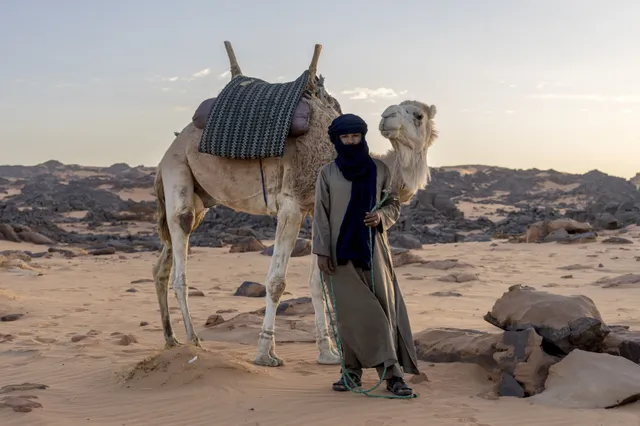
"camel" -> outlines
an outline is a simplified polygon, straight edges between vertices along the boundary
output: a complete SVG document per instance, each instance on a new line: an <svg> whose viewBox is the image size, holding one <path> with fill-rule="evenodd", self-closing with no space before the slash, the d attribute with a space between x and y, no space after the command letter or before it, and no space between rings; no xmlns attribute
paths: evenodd
<svg viewBox="0 0 640 426"><path fill-rule="evenodd" d="M277 216L277 222L274 249L266 279L266 306L254 364L275 367L285 364L275 351L275 313L285 289L288 263L305 215L313 215L315 186L319 170L335 158L335 151L326 131L331 121L341 113L339 105L322 87L323 78L315 77L316 65L320 49L316 46L310 70L309 89L305 95L310 107L309 131L294 139L287 139L282 157L255 159L229 159L197 151L202 131L190 123L177 135L158 165L155 186L158 207L157 216L159 237L163 245L153 271L166 347L179 345L172 328L168 306L168 289L170 281L180 308L188 340L194 345L201 346L200 339L194 329L188 306L186 269L189 236L202 221L209 208L220 205L251 214ZM388 165L393 175L392 184L403 204L428 183L427 151L438 136L434 121L436 106L409 100L386 108L379 123L379 130L394 148L384 155L375 155ZM340 364L340 356L330 335L326 316L321 278L316 256L312 255L308 284L315 313L317 364ZM231 78L242 75L230 42L225 42L230 63Z"/></svg>

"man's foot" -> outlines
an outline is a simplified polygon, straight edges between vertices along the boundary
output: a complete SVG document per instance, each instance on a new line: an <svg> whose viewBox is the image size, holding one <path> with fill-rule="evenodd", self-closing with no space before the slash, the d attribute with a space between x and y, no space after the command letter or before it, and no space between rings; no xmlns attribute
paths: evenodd
<svg viewBox="0 0 640 426"><path fill-rule="evenodd" d="M337 382L333 383L333 390L340 392L348 391L350 386L352 389L355 383L356 388L362 385L360 377L354 374L349 374L350 379L345 384L345 375L342 375L340 379ZM349 387L347 387L348 382Z"/></svg>
<svg viewBox="0 0 640 426"><path fill-rule="evenodd" d="M387 390L397 396L409 396L413 394L413 390L407 385L401 377L393 377L387 380Z"/></svg>

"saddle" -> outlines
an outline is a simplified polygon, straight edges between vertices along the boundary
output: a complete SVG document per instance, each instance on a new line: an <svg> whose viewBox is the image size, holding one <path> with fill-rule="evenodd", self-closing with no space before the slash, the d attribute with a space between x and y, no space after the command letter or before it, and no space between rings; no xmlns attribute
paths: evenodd
<svg viewBox="0 0 640 426"><path fill-rule="evenodd" d="M288 137L298 137L307 133L309 129L310 109L309 105L305 99L301 98L295 109L289 130ZM196 110L192 118L192 121L196 128L201 129L205 128L208 118L217 98L213 97L203 101Z"/></svg>

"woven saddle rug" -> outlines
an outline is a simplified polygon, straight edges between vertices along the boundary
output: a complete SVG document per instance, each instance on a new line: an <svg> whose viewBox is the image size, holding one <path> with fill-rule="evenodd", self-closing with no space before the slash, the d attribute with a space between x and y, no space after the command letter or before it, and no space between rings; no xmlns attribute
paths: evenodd
<svg viewBox="0 0 640 426"><path fill-rule="evenodd" d="M254 159L283 156L285 143L294 113L308 83L309 73L307 69L300 77L293 81L284 83L269 83L260 79L241 75L234 78L223 88L211 110L199 144L199 152L234 159Z"/></svg>

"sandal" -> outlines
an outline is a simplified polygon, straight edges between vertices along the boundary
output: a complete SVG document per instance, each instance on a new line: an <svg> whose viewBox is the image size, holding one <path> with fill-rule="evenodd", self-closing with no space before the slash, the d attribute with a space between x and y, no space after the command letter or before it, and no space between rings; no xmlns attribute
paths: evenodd
<svg viewBox="0 0 640 426"><path fill-rule="evenodd" d="M407 385L401 377L393 377L387 380L387 390L397 396L409 396L413 394L413 390Z"/></svg>
<svg viewBox="0 0 640 426"><path fill-rule="evenodd" d="M343 374L337 382L333 383L333 390L340 392L348 391L349 389L345 381L345 377ZM353 387L353 383L355 383L356 387L360 387L362 385L361 378L354 374L348 374L352 380L348 381L349 386Z"/></svg>

